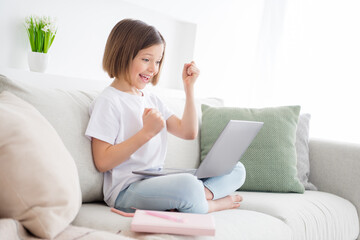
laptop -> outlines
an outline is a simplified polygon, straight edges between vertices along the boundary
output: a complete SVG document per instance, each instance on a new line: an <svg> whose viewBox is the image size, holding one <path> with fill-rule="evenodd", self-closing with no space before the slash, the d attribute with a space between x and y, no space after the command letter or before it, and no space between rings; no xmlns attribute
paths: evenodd
<svg viewBox="0 0 360 240"><path fill-rule="evenodd" d="M225 127L200 165L197 169L186 169L166 168L150 169L131 172L133 173L148 176L161 176L170 174L189 173L194 175L200 179L224 175L231 172L237 163L239 161L262 127L264 123L262 122L235 120L230 120Z"/></svg>

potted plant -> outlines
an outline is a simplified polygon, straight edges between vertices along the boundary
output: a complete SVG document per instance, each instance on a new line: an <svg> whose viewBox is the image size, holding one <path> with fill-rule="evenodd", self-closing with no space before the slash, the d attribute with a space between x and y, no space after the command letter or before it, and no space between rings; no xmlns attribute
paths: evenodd
<svg viewBox="0 0 360 240"><path fill-rule="evenodd" d="M28 57L28 61L29 67L31 71L42 72L46 71L49 56L48 52L54 40L57 31L55 23L55 19L47 16L40 17L38 16L30 16L25 19L25 25L27 32L31 48L31 52L29 52Z"/></svg>

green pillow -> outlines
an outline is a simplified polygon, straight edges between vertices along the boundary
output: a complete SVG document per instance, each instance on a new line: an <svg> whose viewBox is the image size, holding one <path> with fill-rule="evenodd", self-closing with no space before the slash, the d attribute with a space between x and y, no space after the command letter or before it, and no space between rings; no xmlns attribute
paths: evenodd
<svg viewBox="0 0 360 240"><path fill-rule="evenodd" d="M271 108L254 109L246 108L218 107L212 107L202 104L201 146L201 159L202 161L230 119L237 120L259 121L264 122L264 125L240 160L244 165L246 169L246 180L240 190L249 191L291 192L304 193L304 188L297 176L297 170L296 166L297 162L296 151L295 145L297 124L300 110L300 106L286 106Z"/></svg>

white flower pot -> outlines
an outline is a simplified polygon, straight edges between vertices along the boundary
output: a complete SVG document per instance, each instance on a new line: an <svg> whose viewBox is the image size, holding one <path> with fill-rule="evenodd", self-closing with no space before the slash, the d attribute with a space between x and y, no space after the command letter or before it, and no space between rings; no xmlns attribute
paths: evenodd
<svg viewBox="0 0 360 240"><path fill-rule="evenodd" d="M38 72L45 72L46 69L48 64L49 59L49 55L48 53L30 52L28 54L28 64L31 71Z"/></svg>

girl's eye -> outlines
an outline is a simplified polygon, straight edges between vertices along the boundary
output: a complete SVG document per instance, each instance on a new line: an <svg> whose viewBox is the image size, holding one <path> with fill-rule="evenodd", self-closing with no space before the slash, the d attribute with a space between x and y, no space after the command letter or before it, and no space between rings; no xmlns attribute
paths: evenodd
<svg viewBox="0 0 360 240"><path fill-rule="evenodd" d="M143 58L145 59L141 59L144 60L142 61L149 62L149 59Z"/></svg>

